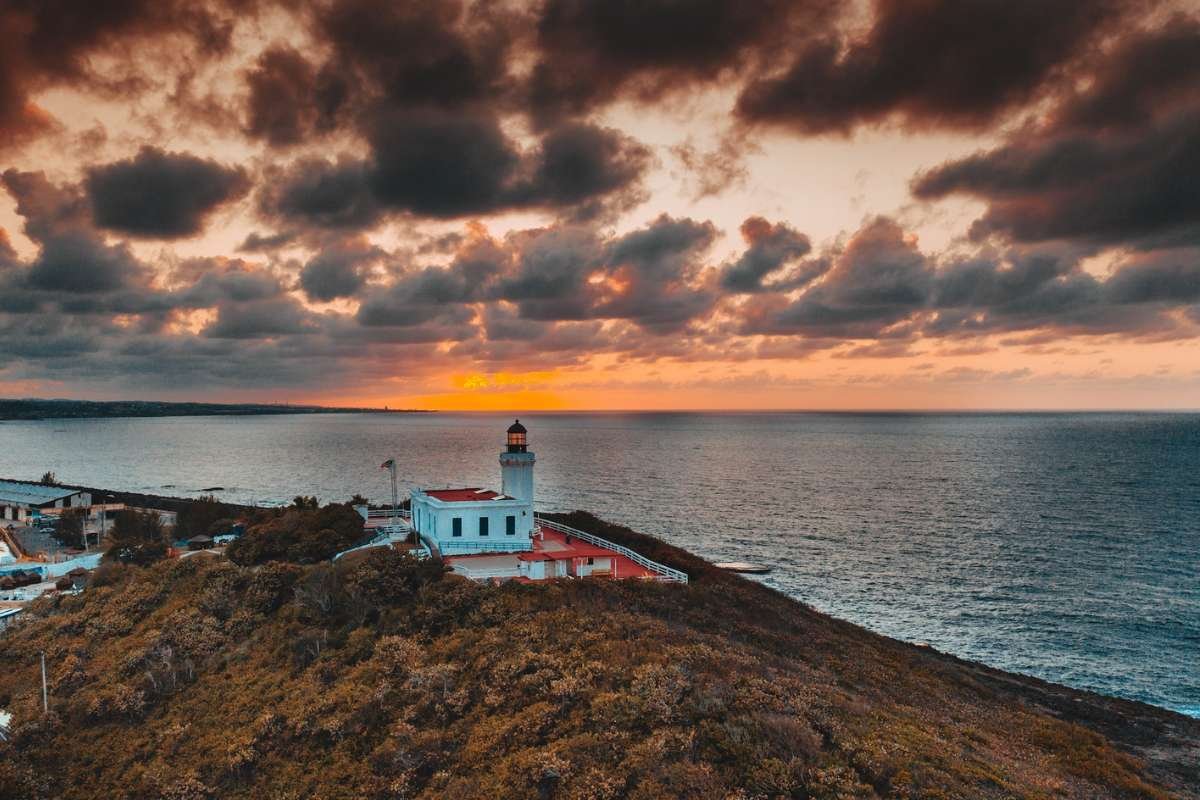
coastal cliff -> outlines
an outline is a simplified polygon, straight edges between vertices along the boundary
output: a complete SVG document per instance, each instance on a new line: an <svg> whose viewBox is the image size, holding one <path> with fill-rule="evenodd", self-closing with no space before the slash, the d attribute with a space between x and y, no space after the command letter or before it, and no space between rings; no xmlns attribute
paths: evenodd
<svg viewBox="0 0 1200 800"><path fill-rule="evenodd" d="M1000 671L886 638L826 615L657 540L578 512L556 517L690 573L689 585L597 580L495 586L474 584L384 549L313 567L277 562L250 568L204 554L144 568L106 566L83 594L42 600L30 609L31 620L4 635L0 655L0 705L15 713L11 740L0 744L0 798L293 798L660 798L1141 798L1200 797L1200 722L1145 705L1095 695ZM46 651L52 713L42 716L37 653Z"/></svg>

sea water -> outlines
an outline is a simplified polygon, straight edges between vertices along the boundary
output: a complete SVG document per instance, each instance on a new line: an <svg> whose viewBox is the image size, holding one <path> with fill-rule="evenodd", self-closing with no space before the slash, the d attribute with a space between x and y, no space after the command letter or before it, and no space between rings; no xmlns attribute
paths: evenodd
<svg viewBox="0 0 1200 800"><path fill-rule="evenodd" d="M774 566L764 582L824 611L900 639L923 642L965 658L1098 692L1132 698L1200 716L1200 414L1005 414L613 413L521 415L537 458L536 491L540 510L582 509L655 535L712 560L748 560ZM66 483L183 496L220 486L219 497L236 502L285 503L298 493L343 501L357 492L383 503L391 497L383 460L397 459L402 493L409 487L499 486L498 457L511 416L422 414L66 420L0 423L0 477L35 479L49 469Z"/></svg>

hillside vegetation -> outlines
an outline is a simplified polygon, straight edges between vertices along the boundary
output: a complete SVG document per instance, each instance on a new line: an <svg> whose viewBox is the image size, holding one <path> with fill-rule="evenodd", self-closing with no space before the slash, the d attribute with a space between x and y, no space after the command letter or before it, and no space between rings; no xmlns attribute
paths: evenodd
<svg viewBox="0 0 1200 800"><path fill-rule="evenodd" d="M1194 798L1200 723L1133 703L1105 699L1012 676L890 640L818 613L754 583L719 572L678 550L577 513L565 521L626 542L693 575L689 586L592 580L533 585L477 585L387 550L363 551L331 565L275 562L247 568L207 554L140 567L105 566L84 594L38 601L34 619L0 638L0 704L15 712L13 738L0 746L0 798L595 798ZM41 716L37 653L45 649L51 680L52 714Z"/></svg>

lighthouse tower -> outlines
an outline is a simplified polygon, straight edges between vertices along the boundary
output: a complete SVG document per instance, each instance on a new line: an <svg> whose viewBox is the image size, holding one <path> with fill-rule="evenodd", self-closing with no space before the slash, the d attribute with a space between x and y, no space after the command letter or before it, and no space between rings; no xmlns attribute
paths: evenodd
<svg viewBox="0 0 1200 800"><path fill-rule="evenodd" d="M507 429L507 443L506 450L500 454L500 462L502 469L502 491L504 495L525 501L532 506L533 500L533 469L535 461L534 453L527 451L527 429L517 420Z"/></svg>

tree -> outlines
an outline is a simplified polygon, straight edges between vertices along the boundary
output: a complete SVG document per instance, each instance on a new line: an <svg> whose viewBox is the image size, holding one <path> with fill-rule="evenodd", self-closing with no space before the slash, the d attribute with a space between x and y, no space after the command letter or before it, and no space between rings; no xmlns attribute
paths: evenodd
<svg viewBox="0 0 1200 800"><path fill-rule="evenodd" d="M163 524L158 514L152 511L142 511L127 509L117 513L109 537L109 546L104 559L144 566L166 557L168 550Z"/></svg>
<svg viewBox="0 0 1200 800"><path fill-rule="evenodd" d="M38 482L43 485L50 486L57 486L61 485L57 479L55 473L52 471L47 471L42 476Z"/></svg>
<svg viewBox="0 0 1200 800"><path fill-rule="evenodd" d="M230 519L237 516L237 509L233 506L219 501L212 495L205 495L192 502L186 504L177 513L175 532L176 538L187 539L197 535L209 534L215 522L224 519Z"/></svg>
<svg viewBox="0 0 1200 800"><path fill-rule="evenodd" d="M369 505L369 499L356 492L349 501L349 505L354 506L364 506Z"/></svg>
<svg viewBox="0 0 1200 800"><path fill-rule="evenodd" d="M248 565L280 560L309 564L328 559L339 552L357 544L363 537L363 518L349 506L344 504L331 504L319 509L310 508L293 506L265 519L248 525L243 535L228 545L226 554L235 564Z"/></svg>
<svg viewBox="0 0 1200 800"><path fill-rule="evenodd" d="M316 496L309 496L299 495L294 498L292 505L294 508L301 509L310 509L314 510L319 508L319 502Z"/></svg>
<svg viewBox="0 0 1200 800"><path fill-rule="evenodd" d="M59 517L54 527L52 535L64 547L76 549L81 549L85 546L83 542L85 510L81 508L66 509Z"/></svg>

